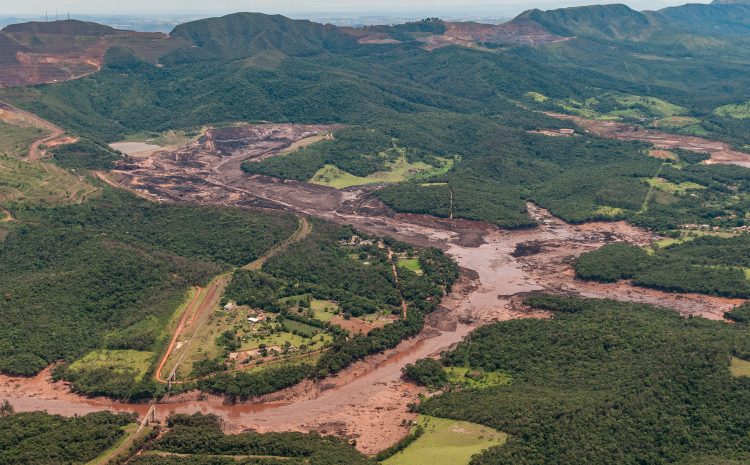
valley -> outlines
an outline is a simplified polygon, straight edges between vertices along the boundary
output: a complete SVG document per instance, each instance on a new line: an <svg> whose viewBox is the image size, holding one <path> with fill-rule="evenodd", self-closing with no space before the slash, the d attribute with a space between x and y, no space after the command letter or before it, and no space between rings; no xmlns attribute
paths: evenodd
<svg viewBox="0 0 750 465"><path fill-rule="evenodd" d="M718 2L645 11L610 4L525 12L499 25L428 18L399 24L345 27L258 13L237 13L179 24L168 35L121 30L76 20L12 24L0 32L0 462L12 465L93 464L173 465L540 464L738 465L750 460L748 365L750 358L750 117L750 5Z"/></svg>

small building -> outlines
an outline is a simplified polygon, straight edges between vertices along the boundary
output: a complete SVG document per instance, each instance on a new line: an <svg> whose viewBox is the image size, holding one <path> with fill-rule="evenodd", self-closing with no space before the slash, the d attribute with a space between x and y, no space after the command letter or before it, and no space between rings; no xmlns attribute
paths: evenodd
<svg viewBox="0 0 750 465"><path fill-rule="evenodd" d="M234 309L235 308L235 304L233 302L229 302L223 307L225 311L230 311Z"/></svg>
<svg viewBox="0 0 750 465"><path fill-rule="evenodd" d="M259 322L262 321L260 318L256 317L247 317L247 321L254 324Z"/></svg>

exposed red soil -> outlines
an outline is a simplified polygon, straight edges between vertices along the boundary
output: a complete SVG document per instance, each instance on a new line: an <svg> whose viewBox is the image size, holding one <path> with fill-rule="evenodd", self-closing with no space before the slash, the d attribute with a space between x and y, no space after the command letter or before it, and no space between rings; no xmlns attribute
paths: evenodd
<svg viewBox="0 0 750 465"><path fill-rule="evenodd" d="M511 21L498 25L469 22L445 22L446 29L444 34L429 36L420 40L426 43L425 49L431 50L452 45L468 47L476 47L482 44L525 45L535 46L571 40L571 38L558 36L547 31L544 27L532 20L521 18L517 18Z"/></svg>
<svg viewBox="0 0 750 465"><path fill-rule="evenodd" d="M75 21L57 21L48 23L31 23L8 26L0 32L0 87L60 82L81 77L98 71L102 66L106 51L113 46L119 45L127 47L144 59L155 63L159 57L186 44L182 41L161 33L147 33L117 30L105 26Z"/></svg>
<svg viewBox="0 0 750 465"><path fill-rule="evenodd" d="M653 144L658 149L666 150L676 148L702 153L708 153L711 158L704 163L711 164L733 164L750 168L750 154L734 150L725 142L715 141L695 136L681 135L643 128L619 122L591 120L577 116L555 113L545 113L550 116L571 121L586 129L586 131L601 137L623 140L641 141Z"/></svg>

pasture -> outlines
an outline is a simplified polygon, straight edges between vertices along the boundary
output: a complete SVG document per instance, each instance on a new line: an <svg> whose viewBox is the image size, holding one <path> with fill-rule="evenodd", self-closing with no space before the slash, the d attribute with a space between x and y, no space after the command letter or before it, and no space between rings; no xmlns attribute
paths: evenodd
<svg viewBox="0 0 750 465"><path fill-rule="evenodd" d="M404 450L384 461L383 465L468 465L472 457L488 448L503 445L507 439L507 434L482 425L466 422L421 415L418 419L418 424L424 428L424 433Z"/></svg>

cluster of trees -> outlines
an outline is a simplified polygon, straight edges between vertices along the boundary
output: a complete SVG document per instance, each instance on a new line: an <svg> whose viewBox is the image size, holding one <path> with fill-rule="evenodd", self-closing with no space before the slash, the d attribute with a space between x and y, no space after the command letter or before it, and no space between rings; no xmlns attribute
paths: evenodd
<svg viewBox="0 0 750 465"><path fill-rule="evenodd" d="M108 170L113 168L116 161L121 158L122 154L106 146L87 139L82 139L71 144L64 144L51 149L54 161L59 165L66 168L77 169Z"/></svg>
<svg viewBox="0 0 750 465"><path fill-rule="evenodd" d="M512 374L512 384L482 389L466 389L430 398L418 408L422 413L481 423L509 433L511 439L502 447L491 449L472 459L474 464L563 464L588 462L600 464L647 463L658 465L676 463L742 463L750 457L750 440L745 427L750 419L750 378L732 378L729 369L731 355L748 350L747 327L699 319L685 319L673 311L637 304L567 297L545 296L529 300L527 304L556 312L552 320L517 320L489 325L475 331L470 338L445 356L445 363L488 371L501 370Z"/></svg>
<svg viewBox="0 0 750 465"><path fill-rule="evenodd" d="M610 244L580 257L575 264L576 275L583 279L612 282L622 279L632 279L635 284L675 292L693 292L723 296L745 298L750 297L750 283L745 270L750 267L750 235L741 235L731 238L704 236L665 248L659 248L651 255L640 247L624 244Z"/></svg>
<svg viewBox="0 0 750 465"><path fill-rule="evenodd" d="M173 415L167 420L168 431L151 446L152 450L186 456L172 461L155 461L143 456L134 459L131 463L138 465L165 464L195 465L232 463L269 465L286 464L300 465L304 464L317 465L364 465L377 463L358 452L349 444L343 440L334 437L315 434L291 433L270 433L266 434L248 433L225 435L221 430L219 418L213 415L193 414L195 415ZM225 462L215 456L223 456L231 456L229 462ZM241 458L254 456L258 458Z"/></svg>
<svg viewBox="0 0 750 465"><path fill-rule="evenodd" d="M402 370L404 377L413 382L433 389L443 387L448 381L448 377L441 363L436 360L427 358L418 360L413 364L407 364Z"/></svg>
<svg viewBox="0 0 750 465"><path fill-rule="evenodd" d="M105 412L92 413L84 416L64 417L57 415L50 415L45 412L17 413L0 417L0 463L7 465L50 465L87 463L115 444L124 434L123 427L137 420L134 415Z"/></svg>
<svg viewBox="0 0 750 465"><path fill-rule="evenodd" d="M386 249L382 249L371 243L375 239L349 228L313 220L313 231L305 240L292 245L283 253L269 259L260 271L237 271L227 290L226 298L242 305L247 305L276 313L285 309L279 299L308 293L317 299L336 301L341 312L354 316L359 316L385 310L400 312L401 295L406 299L409 305L430 312L438 302L443 293L457 279L458 271L455 263L436 249L422 249L416 252L413 248L385 239L388 244L418 255L424 271L423 275L405 274L398 288L392 272L392 265ZM348 244L354 236L360 237L365 243Z"/></svg>

